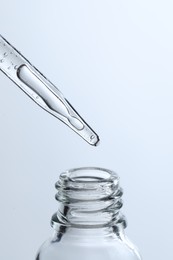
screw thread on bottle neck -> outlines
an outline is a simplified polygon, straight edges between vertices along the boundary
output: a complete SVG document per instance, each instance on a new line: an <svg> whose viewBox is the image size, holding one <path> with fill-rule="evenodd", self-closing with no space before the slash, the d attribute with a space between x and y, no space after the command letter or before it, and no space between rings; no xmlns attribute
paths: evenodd
<svg viewBox="0 0 173 260"><path fill-rule="evenodd" d="M123 192L119 185L119 178L116 173L109 170L100 168L92 167L82 168L74 169L67 171L61 174L59 180L55 186L58 191L55 197L59 204L58 212L54 214L51 221L52 227L56 230L61 226L67 227L84 228L90 228L113 227L119 229L126 228L126 221L120 210L123 204L121 199Z"/></svg>

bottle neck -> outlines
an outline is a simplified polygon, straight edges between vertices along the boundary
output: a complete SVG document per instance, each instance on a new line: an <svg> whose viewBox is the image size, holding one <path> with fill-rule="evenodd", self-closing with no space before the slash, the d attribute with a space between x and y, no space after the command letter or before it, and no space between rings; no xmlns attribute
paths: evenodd
<svg viewBox="0 0 173 260"><path fill-rule="evenodd" d="M123 204L121 199L123 192L119 185L119 178L115 173L106 169L96 168L80 168L68 171L61 174L59 180L56 184L56 188L58 191L55 197L59 204L58 211L52 216L51 224L54 229L59 232L64 232L68 229L71 234L74 234L74 229L76 229L75 233L92 235L101 233L106 235L113 231L117 233L123 230L126 226L126 222L124 217L121 213L120 210ZM97 232L93 231L97 229Z"/></svg>

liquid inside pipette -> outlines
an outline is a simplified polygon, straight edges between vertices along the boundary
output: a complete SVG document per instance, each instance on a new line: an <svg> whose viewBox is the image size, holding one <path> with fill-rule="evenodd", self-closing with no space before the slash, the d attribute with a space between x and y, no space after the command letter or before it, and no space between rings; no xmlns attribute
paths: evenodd
<svg viewBox="0 0 173 260"><path fill-rule="evenodd" d="M81 121L73 116L70 115L70 111L68 110L66 106L60 98L57 98L57 96L46 85L25 65L21 65L17 70L17 74L20 80L28 86L33 92L33 97L39 102L38 98L46 110L47 109L51 109L54 113L58 113L60 115L59 116L63 117L69 121L72 125L74 127L78 130L83 130L84 126Z"/></svg>

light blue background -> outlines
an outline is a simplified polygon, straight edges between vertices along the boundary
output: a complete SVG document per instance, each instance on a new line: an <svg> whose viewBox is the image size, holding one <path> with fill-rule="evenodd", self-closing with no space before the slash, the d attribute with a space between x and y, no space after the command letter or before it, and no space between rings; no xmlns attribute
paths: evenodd
<svg viewBox="0 0 173 260"><path fill-rule="evenodd" d="M63 92L65 96L76 109L100 136L101 140L100 146L96 148L90 146L59 121L41 109L34 103L4 75L0 73L1 92L0 97L0 173L1 177L0 188L0 259L7 260L11 259L26 260L34 259L37 250L40 244L51 235L52 231L49 225L51 215L57 210L57 203L54 199L55 190L54 185L58 178L59 173L69 168L84 166L97 166L109 168L116 171L121 179L121 185L124 189L124 211L129 223L127 234L138 246L144 258L148 260L161 260L173 258L172 244L173 219L173 207L172 203L173 191L173 162L173 14L173 2L148 0L142 1L117 1L113 0L63 1L54 0L44 1L37 0L23 1L17 0L13 1L1 0L0 33L18 49Z"/></svg>

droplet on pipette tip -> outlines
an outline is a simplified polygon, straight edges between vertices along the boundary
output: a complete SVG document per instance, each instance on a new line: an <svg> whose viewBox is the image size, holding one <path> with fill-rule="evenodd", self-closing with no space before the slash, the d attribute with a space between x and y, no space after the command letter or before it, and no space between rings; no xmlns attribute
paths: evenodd
<svg viewBox="0 0 173 260"><path fill-rule="evenodd" d="M95 136L93 135L91 135L90 138L90 140L93 140Z"/></svg>
<svg viewBox="0 0 173 260"><path fill-rule="evenodd" d="M100 142L100 140L97 134L91 134L89 141L90 144L95 146L99 146L98 145Z"/></svg>

